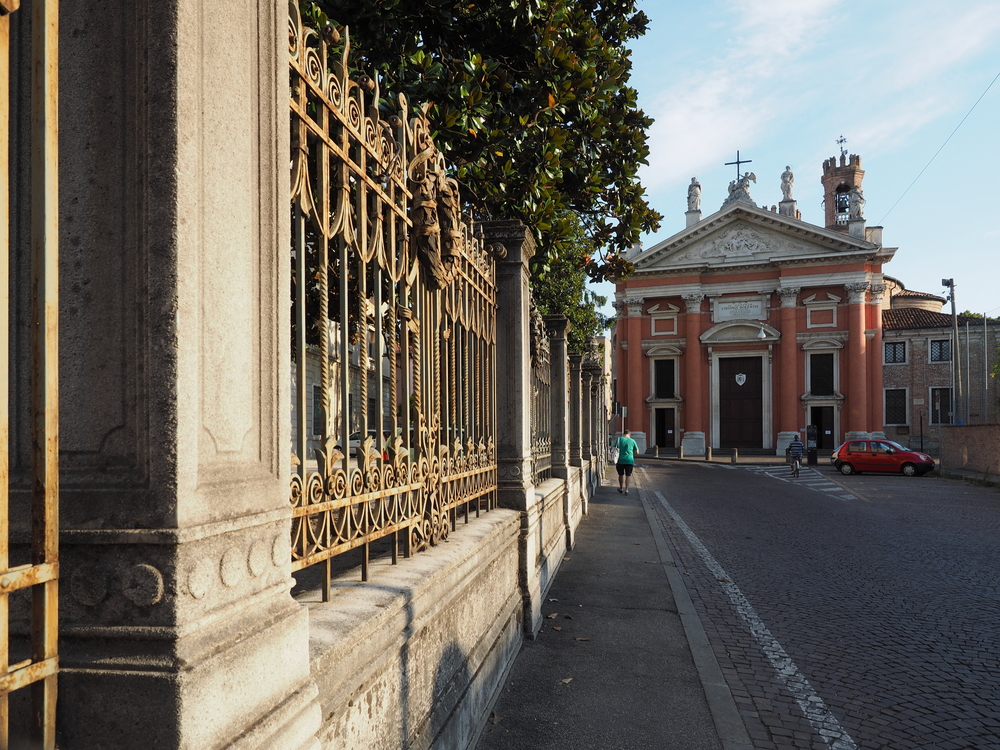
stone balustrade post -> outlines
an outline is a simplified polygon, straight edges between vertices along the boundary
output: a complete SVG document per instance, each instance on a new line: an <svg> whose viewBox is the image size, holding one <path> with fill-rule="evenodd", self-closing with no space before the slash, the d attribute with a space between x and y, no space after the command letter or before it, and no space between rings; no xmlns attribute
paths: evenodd
<svg viewBox="0 0 1000 750"><path fill-rule="evenodd" d="M543 544L541 536L541 510L532 475L530 412L533 397L531 376L529 263L536 247L531 232L520 221L491 221L481 223L485 246L492 249L497 261L497 433L498 501L501 506L521 512L521 525L519 544L519 577L523 606L523 626L527 637L534 637L541 625L541 604L544 584L540 561Z"/></svg>
<svg viewBox="0 0 1000 750"><path fill-rule="evenodd" d="M593 423L592 417L593 407L592 387L593 381L593 368L585 364L582 368L581 404L582 408L581 421L581 458L583 462L588 462L592 459Z"/></svg>
<svg viewBox="0 0 1000 750"><path fill-rule="evenodd" d="M582 447L582 374L581 367L583 358L581 354L573 353L569 355L570 374L569 427L570 446L569 451L570 465L578 467L582 465L583 452Z"/></svg>
<svg viewBox="0 0 1000 750"><path fill-rule="evenodd" d="M568 362L566 334L570 322L563 315L551 315L544 318L549 336L551 376L551 476L566 479L568 475L569 459L568 425L569 421Z"/></svg>
<svg viewBox="0 0 1000 750"><path fill-rule="evenodd" d="M267 0L228 0L220 4L178 0L168 3L63 3L60 13L60 70L69 73L60 92L60 414L61 478L58 744L64 748L271 748L317 750L322 715L310 669L308 612L291 597L290 480L289 158L287 5ZM26 367L12 378L13 404L25 403ZM27 267L28 248L15 241L14 275ZM31 447L13 440L11 462L17 471ZM12 208L16 223L28 219L21 193ZM22 358L28 324L15 340L14 362ZM24 409L14 409L14 419L30 419ZM31 13L11 16L20 25Z"/></svg>

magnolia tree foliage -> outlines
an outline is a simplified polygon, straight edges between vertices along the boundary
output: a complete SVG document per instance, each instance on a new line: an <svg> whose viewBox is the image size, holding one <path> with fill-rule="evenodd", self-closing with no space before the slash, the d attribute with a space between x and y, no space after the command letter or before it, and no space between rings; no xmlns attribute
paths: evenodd
<svg viewBox="0 0 1000 750"><path fill-rule="evenodd" d="M609 325L609 319L598 310L608 302L606 298L587 289L586 263L593 253L593 241L586 235L580 222L571 216L566 218L571 230L566 249L556 258L550 262L547 271L533 275L531 283L532 296L541 314L563 314L569 319L570 325L567 337L567 345L570 352L585 353L589 337L602 335Z"/></svg>
<svg viewBox="0 0 1000 750"><path fill-rule="evenodd" d="M467 201L482 218L519 219L534 231L539 248L532 271L543 275L562 255L571 255L576 216L595 247L586 258L576 255L594 280L627 274L631 268L621 255L644 232L655 231L661 217L648 206L636 173L647 157L646 130L652 122L637 106L636 91L628 85L631 66L627 42L644 34L649 21L632 0L308 0L302 3L304 14L316 25L348 26L353 66L381 75L383 92L404 93L413 104L427 102L436 143L447 155Z"/></svg>

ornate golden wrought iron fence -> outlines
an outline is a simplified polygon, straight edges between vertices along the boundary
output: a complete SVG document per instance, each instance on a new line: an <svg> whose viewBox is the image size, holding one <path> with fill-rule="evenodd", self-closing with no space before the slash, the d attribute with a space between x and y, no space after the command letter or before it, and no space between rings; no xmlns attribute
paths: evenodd
<svg viewBox="0 0 1000 750"><path fill-rule="evenodd" d="M333 29L314 30L303 23L296 1L288 3L292 147L294 409L293 474L291 485L293 570L325 561L324 599L329 594L330 558L353 548L362 548L362 578L367 580L370 543L391 537L392 561L396 563L400 541L406 556L446 537L457 521L496 504L495 395L495 263L459 209L457 183L447 176L444 158L434 145L424 110L409 114L406 99L398 98L395 115L382 116L378 81L363 77L353 81L348 72L349 38L342 41Z"/></svg>
<svg viewBox="0 0 1000 750"><path fill-rule="evenodd" d="M24 745L25 740L11 730L9 693L28 686L31 693L30 717L25 717L30 746L50 750L55 747L55 711L57 686L58 522L58 247L57 100L58 92L58 3L54 0L36 0L32 3L31 26L31 395L32 477L30 499L30 561L12 566L10 542L9 442L10 430L9 390L10 218L10 104L11 72L10 49L11 14L18 10L19 0L0 0L0 249L0 288L3 296L0 305L0 555L0 749ZM10 596L30 592L30 607L25 623L27 631L11 617ZM22 641L28 648L18 654Z"/></svg>
<svg viewBox="0 0 1000 750"><path fill-rule="evenodd" d="M550 477L552 462L551 449L552 445L551 356L548 335L543 319L532 302L530 310L530 343L531 365L532 399L530 413L530 429L533 478L536 485Z"/></svg>

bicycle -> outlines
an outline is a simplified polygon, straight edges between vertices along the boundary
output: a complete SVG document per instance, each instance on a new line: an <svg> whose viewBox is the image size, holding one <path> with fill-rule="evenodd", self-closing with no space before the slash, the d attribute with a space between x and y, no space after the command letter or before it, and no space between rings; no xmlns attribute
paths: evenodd
<svg viewBox="0 0 1000 750"><path fill-rule="evenodd" d="M791 475L796 478L798 477L801 465L801 456L791 456Z"/></svg>

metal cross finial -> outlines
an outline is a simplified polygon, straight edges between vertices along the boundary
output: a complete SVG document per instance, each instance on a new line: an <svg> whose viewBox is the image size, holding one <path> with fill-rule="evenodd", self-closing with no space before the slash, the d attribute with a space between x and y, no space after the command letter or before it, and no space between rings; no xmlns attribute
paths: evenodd
<svg viewBox="0 0 1000 750"><path fill-rule="evenodd" d="M744 163L751 163L753 160L741 160L739 149L737 152L737 160L733 162L725 163L725 165L737 165L737 179L738 181L741 175L740 170L740 165Z"/></svg>
<svg viewBox="0 0 1000 750"><path fill-rule="evenodd" d="M847 155L847 150L843 147L847 142L847 140L842 134L839 139L836 140L836 142L840 147L841 155L842 157Z"/></svg>

